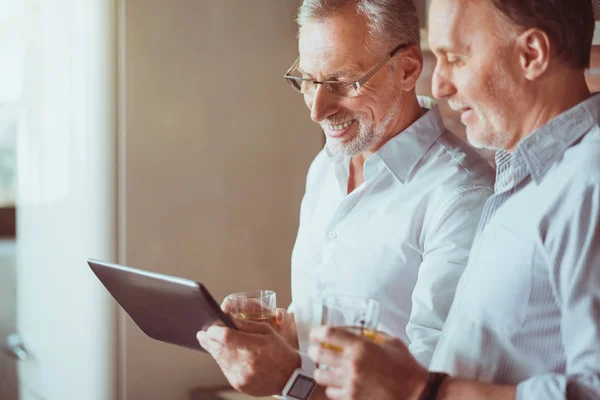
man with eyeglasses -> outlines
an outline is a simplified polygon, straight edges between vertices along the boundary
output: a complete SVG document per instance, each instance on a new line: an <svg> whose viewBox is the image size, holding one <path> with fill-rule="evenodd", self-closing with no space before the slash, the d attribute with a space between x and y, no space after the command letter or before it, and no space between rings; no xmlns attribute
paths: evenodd
<svg viewBox="0 0 600 400"><path fill-rule="evenodd" d="M427 100L417 98L415 86L423 67L418 17L412 0L305 0L299 10L299 57L284 76L291 87L302 94L314 121L322 126L327 144L313 162L308 173L305 196L302 202L299 232L292 256L292 304L286 313L280 313L279 333L266 325L239 320L240 331L215 326L198 336L201 345L211 353L234 388L253 395L279 395L297 367L309 378L315 366L306 355L310 328L319 323L320 299L326 295L349 295L378 300L382 306L379 329L402 340L424 367L428 365L453 299L457 282L465 266L483 205L492 192L493 170L478 154L445 128L438 108Z"/></svg>

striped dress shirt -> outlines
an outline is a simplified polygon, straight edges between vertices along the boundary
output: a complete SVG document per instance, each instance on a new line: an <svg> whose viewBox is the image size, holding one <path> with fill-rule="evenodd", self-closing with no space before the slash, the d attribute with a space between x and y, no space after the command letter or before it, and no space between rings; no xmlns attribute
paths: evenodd
<svg viewBox="0 0 600 400"><path fill-rule="evenodd" d="M431 370L444 371L455 376L493 383L518 385L517 399L600 399L600 127L600 96L594 96L560 115L522 141L514 153L500 152L497 156L497 178L494 195L486 203L468 264L458 286L456 296L431 363Z"/></svg>

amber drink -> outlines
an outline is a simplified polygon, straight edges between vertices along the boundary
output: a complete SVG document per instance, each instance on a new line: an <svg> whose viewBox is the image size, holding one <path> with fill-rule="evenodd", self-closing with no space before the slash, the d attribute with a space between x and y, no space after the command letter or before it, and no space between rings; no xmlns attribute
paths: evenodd
<svg viewBox="0 0 600 400"><path fill-rule="evenodd" d="M379 343L378 338L378 331L373 329L365 329L360 327L354 326L349 326L347 327L341 327L345 330L356 335L364 337L374 342ZM323 348L328 349L333 351L342 352L343 348L326 343L322 343L319 345Z"/></svg>
<svg viewBox="0 0 600 400"><path fill-rule="evenodd" d="M277 327L276 318L275 314L270 312L264 312L260 313L242 313L234 314L235 318L246 320L251 320L251 321L267 323L268 324L275 328Z"/></svg>
<svg viewBox="0 0 600 400"><path fill-rule="evenodd" d="M377 327L380 313L380 304L377 300L351 296L328 296L323 298L321 321L322 325L328 325L334 327L340 327L352 333L362 336L371 340L376 341L378 337ZM343 352L343 348L326 343L321 343L321 347L335 351Z"/></svg>
<svg viewBox="0 0 600 400"><path fill-rule="evenodd" d="M234 293L227 296L227 311L232 314L235 318L270 324L274 328L277 328L276 319L276 293L271 290L258 290L258 291Z"/></svg>

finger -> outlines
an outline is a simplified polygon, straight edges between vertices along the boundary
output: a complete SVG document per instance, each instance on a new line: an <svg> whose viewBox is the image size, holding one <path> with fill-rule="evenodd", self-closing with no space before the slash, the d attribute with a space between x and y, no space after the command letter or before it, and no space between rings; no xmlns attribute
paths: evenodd
<svg viewBox="0 0 600 400"><path fill-rule="evenodd" d="M346 331L342 328L336 328L328 326L320 326L311 330L310 337L311 341L318 343L325 343L341 348L349 348L354 344L366 340L365 339Z"/></svg>
<svg viewBox="0 0 600 400"><path fill-rule="evenodd" d="M222 346L233 348L246 348L250 342L255 342L256 335L262 335L274 332L273 328L266 324L250 321L236 319L235 323L241 329L237 330L217 325L210 326L206 332L207 339L218 343Z"/></svg>
<svg viewBox="0 0 600 400"><path fill-rule="evenodd" d="M208 337L207 339L206 332L204 331L199 331L196 336L199 343L202 347L206 349L207 343Z"/></svg>
<svg viewBox="0 0 600 400"><path fill-rule="evenodd" d="M222 311L226 313L230 313L232 312L231 307L230 300L229 302L229 297L225 297L225 298L222 302L220 308L221 306Z"/></svg>
<svg viewBox="0 0 600 400"><path fill-rule="evenodd" d="M285 309L281 308L277 308L276 311L276 322L278 326L281 325L282 325L287 322L286 320L287 315L287 311Z"/></svg>
<svg viewBox="0 0 600 400"><path fill-rule="evenodd" d="M345 389L331 386L332 387L327 387L325 391L326 397L331 400L340 400L349 398L348 396L344 396L346 392Z"/></svg>
<svg viewBox="0 0 600 400"><path fill-rule="evenodd" d="M344 380L340 376L337 370L328 368L328 369L319 368L315 370L314 375L313 375L316 382L320 385L325 387L329 387L342 388Z"/></svg>
<svg viewBox="0 0 600 400"><path fill-rule="evenodd" d="M230 328L218 325L212 325L207 329L206 334L206 339L214 341L223 344L230 341L231 331L234 331Z"/></svg>
<svg viewBox="0 0 600 400"><path fill-rule="evenodd" d="M324 348L321 344L313 344L309 346L308 353L309 357L317 364L323 364L333 368L339 368L344 362L347 356L342 352Z"/></svg>
<svg viewBox="0 0 600 400"><path fill-rule="evenodd" d="M206 332L201 331L197 333L197 338L200 344L215 360L219 359L224 347L221 343L210 339Z"/></svg>
<svg viewBox="0 0 600 400"><path fill-rule="evenodd" d="M383 344L381 345L385 348L393 348L397 350L400 350L404 352L409 352L408 348L404 342L400 339L395 337L387 336L388 337L384 337L378 341L376 342L379 344Z"/></svg>

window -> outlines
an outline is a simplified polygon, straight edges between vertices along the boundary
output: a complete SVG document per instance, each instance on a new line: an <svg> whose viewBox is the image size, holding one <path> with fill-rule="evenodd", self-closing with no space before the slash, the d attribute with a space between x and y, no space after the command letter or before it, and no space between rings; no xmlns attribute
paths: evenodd
<svg viewBox="0 0 600 400"><path fill-rule="evenodd" d="M16 170L17 160L16 156L17 134L19 128L20 104L23 82L24 34L22 20L23 0L0 0L0 89L0 141L0 237L14 237L16 232L16 176Z"/></svg>

